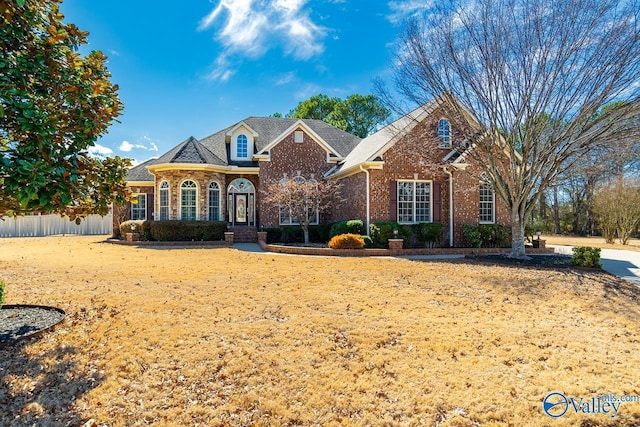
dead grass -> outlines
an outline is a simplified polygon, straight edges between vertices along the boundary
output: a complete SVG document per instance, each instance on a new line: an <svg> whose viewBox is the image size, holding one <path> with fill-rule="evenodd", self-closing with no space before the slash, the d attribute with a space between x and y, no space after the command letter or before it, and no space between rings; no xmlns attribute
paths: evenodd
<svg viewBox="0 0 640 427"><path fill-rule="evenodd" d="M640 251L640 239L630 239L627 245L622 245L618 239L615 244L607 244L604 238L598 236L588 237L553 235L546 235L540 237L546 240L547 245L587 246L611 249L620 249L634 251Z"/></svg>
<svg viewBox="0 0 640 427"><path fill-rule="evenodd" d="M96 237L0 239L0 279L8 283L7 303L53 304L68 311L68 320L38 340L0 350L0 424L77 425L91 418L107 426L160 425L427 425L454 426L639 425L640 403L624 403L617 418L571 414L555 421L543 414L541 400L552 390L584 398L603 393L640 394L640 290L603 273L545 270L479 265L468 262L417 262L388 258L368 259L307 257L243 252L225 248L206 249L142 248L108 245Z"/></svg>

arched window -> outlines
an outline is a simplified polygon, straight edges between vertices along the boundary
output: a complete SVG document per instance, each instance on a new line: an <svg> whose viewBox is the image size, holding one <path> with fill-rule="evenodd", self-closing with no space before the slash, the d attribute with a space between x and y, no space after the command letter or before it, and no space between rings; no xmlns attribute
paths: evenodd
<svg viewBox="0 0 640 427"><path fill-rule="evenodd" d="M451 131L450 124L448 120L443 118L439 120L438 125L438 134L440 141L440 147L451 147Z"/></svg>
<svg viewBox="0 0 640 427"><path fill-rule="evenodd" d="M246 135L242 134L237 136L237 157L240 158L244 158L248 157L248 141Z"/></svg>
<svg viewBox="0 0 640 427"><path fill-rule="evenodd" d="M169 220L169 185L167 181L163 181L160 185L159 194L159 216L158 220Z"/></svg>
<svg viewBox="0 0 640 427"><path fill-rule="evenodd" d="M181 205L180 218L182 220L197 220L197 187L196 183L190 180L187 180L182 183L180 190Z"/></svg>
<svg viewBox="0 0 640 427"><path fill-rule="evenodd" d="M220 220L220 188L217 182L211 182L209 186L208 193L208 214L209 220Z"/></svg>

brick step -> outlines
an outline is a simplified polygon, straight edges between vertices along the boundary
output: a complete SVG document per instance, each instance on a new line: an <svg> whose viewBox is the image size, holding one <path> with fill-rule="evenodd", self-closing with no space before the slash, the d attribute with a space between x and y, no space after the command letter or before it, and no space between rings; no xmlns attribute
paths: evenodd
<svg viewBox="0 0 640 427"><path fill-rule="evenodd" d="M228 231L234 232L234 243L257 243L257 229L254 227L230 227Z"/></svg>

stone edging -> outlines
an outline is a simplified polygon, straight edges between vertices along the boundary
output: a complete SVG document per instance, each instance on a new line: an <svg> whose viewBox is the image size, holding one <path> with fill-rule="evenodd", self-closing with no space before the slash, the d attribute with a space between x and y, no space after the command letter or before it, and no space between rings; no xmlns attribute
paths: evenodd
<svg viewBox="0 0 640 427"><path fill-rule="evenodd" d="M373 256L396 256L419 255L472 255L495 254L507 254L511 253L511 248L443 248L401 249L395 250L374 248L376 249L339 249L307 247L288 246L269 244L261 240L259 244L263 251L286 254L305 255L334 256L362 257ZM553 248L543 248L537 249L531 248L527 248L527 254L537 254L554 253Z"/></svg>

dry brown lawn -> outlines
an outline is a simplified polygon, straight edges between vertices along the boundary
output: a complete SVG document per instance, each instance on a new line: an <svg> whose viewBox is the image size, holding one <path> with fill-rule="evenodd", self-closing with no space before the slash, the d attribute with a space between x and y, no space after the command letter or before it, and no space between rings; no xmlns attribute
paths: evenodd
<svg viewBox="0 0 640 427"><path fill-rule="evenodd" d="M610 249L620 249L634 251L640 251L640 239L630 239L626 245L622 245L618 239L616 239L616 243L612 244L607 244L604 238L598 236L588 237L553 235L545 235L540 237L545 240L548 245L586 246Z"/></svg>
<svg viewBox="0 0 640 427"><path fill-rule="evenodd" d="M586 398L605 393L640 395L640 290L603 273L581 270L544 270L443 261L419 262L393 258L345 259L242 252L226 248L139 248L107 244L96 236L0 239L0 279L8 283L7 303L50 304L66 309L69 318L52 332L0 351L0 425L79 425L93 418L100 426L167 425L390 425L488 426L640 425L640 403L624 403L616 417L569 413L556 421L543 413L541 401L551 390Z"/></svg>

